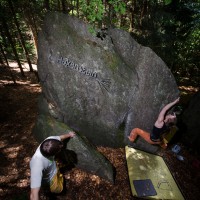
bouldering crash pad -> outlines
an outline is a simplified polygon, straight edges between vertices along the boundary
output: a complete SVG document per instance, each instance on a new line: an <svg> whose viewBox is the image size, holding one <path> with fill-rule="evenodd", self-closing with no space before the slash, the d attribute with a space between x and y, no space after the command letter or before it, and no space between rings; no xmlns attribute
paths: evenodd
<svg viewBox="0 0 200 200"><path fill-rule="evenodd" d="M133 196L148 199L175 199L184 200L184 197L181 192L177 184L165 162L161 156L156 155L139 150L128 146L126 146L125 149L127 164L130 183L132 194Z"/></svg>
<svg viewBox="0 0 200 200"><path fill-rule="evenodd" d="M169 143L172 139L176 133L178 129L177 126L173 126L169 128L171 129L165 134L164 133L163 139L165 143Z"/></svg>

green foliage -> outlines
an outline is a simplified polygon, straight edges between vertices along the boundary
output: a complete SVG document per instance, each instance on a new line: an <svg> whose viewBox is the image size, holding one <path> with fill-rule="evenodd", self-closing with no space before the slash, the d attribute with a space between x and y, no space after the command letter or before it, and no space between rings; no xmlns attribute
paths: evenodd
<svg viewBox="0 0 200 200"><path fill-rule="evenodd" d="M105 5L104 5L102 0L89 0L91 1L84 0L80 0L79 3L80 7L81 17L91 24L95 24L100 25L103 23L104 24L109 24L106 22L110 21L114 20L112 19L110 20L109 11L106 10ZM125 14L126 8L126 4L121 0L110 0L108 1L108 5L110 8L110 12L113 12L114 11L116 15L118 15ZM109 20L107 20L108 18Z"/></svg>
<svg viewBox="0 0 200 200"><path fill-rule="evenodd" d="M164 0L166 6L167 5L169 4L173 1L171 0Z"/></svg>
<svg viewBox="0 0 200 200"><path fill-rule="evenodd" d="M179 74L183 74L191 78L192 79L196 79L196 82L200 82L199 81L199 76L200 68L199 70L200 62L200 58L199 60L200 54L200 5L200 1L198 0L195 2L188 2L184 4L184 5L188 12L186 13L189 13L189 17L188 17L184 20L184 24L182 24L180 28L182 35L179 36L183 39L176 45L178 46L177 51L176 70L178 71L179 69Z"/></svg>
<svg viewBox="0 0 200 200"><path fill-rule="evenodd" d="M142 1L134 0L108 0L104 1L100 0L77 0L65 1L66 4L64 9L61 1L53 0L49 1L39 0L34 0L30 1L24 0L12 0L16 14L25 42L26 47L28 50L30 55L36 55L33 39L34 38L37 43L37 35L42 26L44 16L49 11L58 11L63 12L63 10L69 14L77 16L90 24L89 31L95 35L95 28L106 28L112 26L118 27L131 32L131 35L141 44L151 48L164 60L171 69L173 73L178 74L182 74L187 73L192 74L191 71L199 72L200 40L200 0L146 0ZM4 17L9 27L9 30L20 58L21 59L25 59L25 55L19 40L18 32L7 0L0 0L0 29L1 27L0 41L6 53L10 58L14 58L11 46L6 36L5 27L3 28L2 17Z"/></svg>
<svg viewBox="0 0 200 200"><path fill-rule="evenodd" d="M103 15L104 11L104 9L103 4L101 0L90 0L88 4L88 1L86 0L82 0L79 2L82 12L84 13L82 14L86 16L86 17L89 22L94 23L94 22L102 20Z"/></svg>
<svg viewBox="0 0 200 200"><path fill-rule="evenodd" d="M125 14L126 9L126 5L123 1L119 0L110 0L108 1L110 5L112 5L116 13L123 14Z"/></svg>
<svg viewBox="0 0 200 200"><path fill-rule="evenodd" d="M92 35L96 35L95 27L94 27L90 25L89 27L89 31Z"/></svg>
<svg viewBox="0 0 200 200"><path fill-rule="evenodd" d="M171 69L173 73L177 76L182 75L193 76L191 71L195 71L196 75L200 72L197 66L199 66L199 37L200 26L199 22L200 20L199 13L199 0L194 1L186 0L177 0L175 1L164 1L164 5L161 1L150 1L149 9L145 9L146 13L142 16L139 14L144 7L142 7L138 4L134 5L139 9L138 14L135 14L136 20L133 32L134 37L142 44L150 47L164 60Z"/></svg>

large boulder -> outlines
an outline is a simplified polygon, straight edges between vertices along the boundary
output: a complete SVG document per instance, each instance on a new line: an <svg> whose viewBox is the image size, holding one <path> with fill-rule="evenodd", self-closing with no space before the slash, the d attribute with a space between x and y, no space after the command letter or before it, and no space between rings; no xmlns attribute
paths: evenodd
<svg viewBox="0 0 200 200"><path fill-rule="evenodd" d="M38 56L38 71L44 97L48 104L48 113L57 120L66 124L75 131L79 132L88 138L93 144L114 147L122 147L130 142L126 139L132 128L137 127L150 131L161 108L168 102L173 100L177 97L179 92L174 78L172 74L161 58L156 55L150 48L141 46L132 38L128 32L114 28L111 28L104 32L102 37L97 37L96 31L101 35L101 30L95 31L91 32L89 26L85 23L77 18L56 12L48 14L45 19L43 28L39 35ZM148 151L157 151L157 147L152 145L147 144L144 140L140 139L136 142L136 146L140 147Z"/></svg>
<svg viewBox="0 0 200 200"><path fill-rule="evenodd" d="M85 137L77 133L74 137L68 140L66 146L66 150L62 153L61 157L64 162L68 164L68 167L74 166L79 168L83 170L96 175L114 184L115 178L115 169L108 159L99 152ZM36 123L33 129L33 132L38 142L42 142L46 138L51 135L61 135L68 132L72 131L67 125L63 123L56 120L51 115L40 114Z"/></svg>

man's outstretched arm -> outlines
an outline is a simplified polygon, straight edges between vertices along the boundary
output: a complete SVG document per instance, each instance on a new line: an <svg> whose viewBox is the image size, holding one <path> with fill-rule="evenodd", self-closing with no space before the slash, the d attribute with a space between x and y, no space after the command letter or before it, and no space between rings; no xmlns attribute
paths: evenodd
<svg viewBox="0 0 200 200"><path fill-rule="evenodd" d="M75 136L75 132L71 131L71 132L61 135L60 134L61 141L65 140L65 139L74 137Z"/></svg>
<svg viewBox="0 0 200 200"><path fill-rule="evenodd" d="M39 200L39 192L40 188L31 188L30 199L31 200Z"/></svg>

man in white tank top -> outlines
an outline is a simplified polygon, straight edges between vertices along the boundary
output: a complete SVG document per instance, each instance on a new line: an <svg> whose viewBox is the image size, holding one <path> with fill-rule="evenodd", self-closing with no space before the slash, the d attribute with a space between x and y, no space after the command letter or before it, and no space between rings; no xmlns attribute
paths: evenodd
<svg viewBox="0 0 200 200"><path fill-rule="evenodd" d="M53 179L59 172L59 170L54 159L55 155L60 152L63 146L62 141L68 138L71 138L75 136L75 132L69 132L68 134L64 134L59 136L51 136L47 138L40 144L32 158L30 162L31 175L30 182L31 192L30 196L30 200L38 200L39 198L39 191L41 187L41 185L45 184L50 186Z"/></svg>

